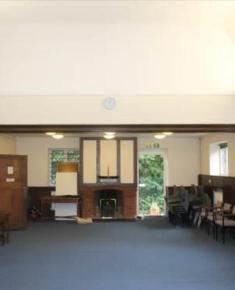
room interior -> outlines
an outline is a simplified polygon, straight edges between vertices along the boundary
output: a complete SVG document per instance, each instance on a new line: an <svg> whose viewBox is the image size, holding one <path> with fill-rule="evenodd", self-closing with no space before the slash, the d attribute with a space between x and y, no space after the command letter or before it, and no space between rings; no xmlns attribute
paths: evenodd
<svg viewBox="0 0 235 290"><path fill-rule="evenodd" d="M27 187L27 198L25 199L27 210L36 206L37 210L41 211L44 217L49 217L52 210L56 216L78 216L85 219L99 220L106 217L102 212L102 202L109 201L114 201L116 210L114 216L108 217L122 220L135 219L140 215L139 202L140 181L139 172L139 157L141 153L153 153L164 157L164 182L162 191L164 196L168 187L198 185L209 186L213 188L221 188L220 182L224 182L222 187L231 186L224 189L225 200L235 202L231 181L226 184L227 176L233 176L234 165L233 158L234 154L233 150L235 139L234 133L215 132L211 133L206 132L176 133L170 132L161 138L161 134L138 132L144 129L135 128L135 132L115 132L107 137L100 127L100 132L79 133L75 132L64 133L60 130L64 137L56 140L49 131L44 133L30 132L1 134L1 156L27 156L27 171L25 179L25 187ZM226 143L228 148L227 172L222 177L219 172L217 179L213 171L215 167L211 167L213 153L211 147ZM52 149L71 150L79 151L79 161L73 162L65 161L56 163L55 183L51 184L51 157L50 153ZM51 201L47 198L54 195L71 197L64 202L56 200L61 204ZM77 206L77 199L72 196L81 195L83 205ZM26 210L23 224L21 224L21 228L26 227ZM15 131L17 129L13 127L9 130ZM7 179L15 176L7 175ZM127 128L124 130L132 130Z"/></svg>
<svg viewBox="0 0 235 290"><path fill-rule="evenodd" d="M73 289L118 290L158 289L173 290L229 290L234 288L235 170L235 123L234 118L235 96L234 78L235 74L235 1L225 0L196 1L146 0L1 0L0 5L0 246L0 288L11 290ZM208 197L207 204L194 202L194 192L196 197Z"/></svg>

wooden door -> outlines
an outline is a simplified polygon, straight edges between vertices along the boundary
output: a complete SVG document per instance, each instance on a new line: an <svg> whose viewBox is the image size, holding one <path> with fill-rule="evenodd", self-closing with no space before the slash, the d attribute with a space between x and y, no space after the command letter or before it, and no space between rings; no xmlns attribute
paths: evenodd
<svg viewBox="0 0 235 290"><path fill-rule="evenodd" d="M27 211L26 207L27 189L27 156L19 155L0 155L0 212L10 213L10 229L20 229L25 227L27 222Z"/></svg>

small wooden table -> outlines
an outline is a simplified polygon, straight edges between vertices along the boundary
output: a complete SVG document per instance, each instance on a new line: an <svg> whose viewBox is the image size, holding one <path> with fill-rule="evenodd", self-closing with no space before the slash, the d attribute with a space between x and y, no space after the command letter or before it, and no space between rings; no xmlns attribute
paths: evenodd
<svg viewBox="0 0 235 290"><path fill-rule="evenodd" d="M77 205L77 216L81 215L81 201L80 197L62 196L47 196L45 197L41 197L40 201L41 203L41 207L42 217L47 218L49 218L48 213L48 205L51 205L51 203L76 203Z"/></svg>
<svg viewBox="0 0 235 290"><path fill-rule="evenodd" d="M7 243L9 243L9 214L5 213L0 213L0 240L3 246L4 245Z"/></svg>

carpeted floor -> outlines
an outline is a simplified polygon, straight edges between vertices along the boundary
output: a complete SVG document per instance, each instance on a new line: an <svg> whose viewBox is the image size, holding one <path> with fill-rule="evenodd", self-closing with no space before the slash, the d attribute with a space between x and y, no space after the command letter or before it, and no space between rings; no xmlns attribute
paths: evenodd
<svg viewBox="0 0 235 290"><path fill-rule="evenodd" d="M159 218L135 222L98 222L81 226L70 222L50 222L30 224L26 231L12 232L9 246L0 247L0 290L7 290L137 290L230 290L235 289L235 241L230 240L224 245L215 241L200 230L169 226L167 220Z"/></svg>

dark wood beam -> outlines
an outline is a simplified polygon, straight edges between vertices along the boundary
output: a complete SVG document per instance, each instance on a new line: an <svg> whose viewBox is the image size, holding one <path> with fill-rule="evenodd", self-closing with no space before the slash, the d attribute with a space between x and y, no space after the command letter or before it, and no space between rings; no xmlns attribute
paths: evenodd
<svg viewBox="0 0 235 290"><path fill-rule="evenodd" d="M111 125L103 124L91 125L93 124L81 125L52 125L48 124L44 125L39 124L35 125L16 125L0 125L0 133L44 133L49 131L53 131L67 133L84 133L97 132L112 131L126 133L148 133L163 132L168 131L176 133L181 133L216 132L235 132L235 124L132 124L115 124Z"/></svg>

